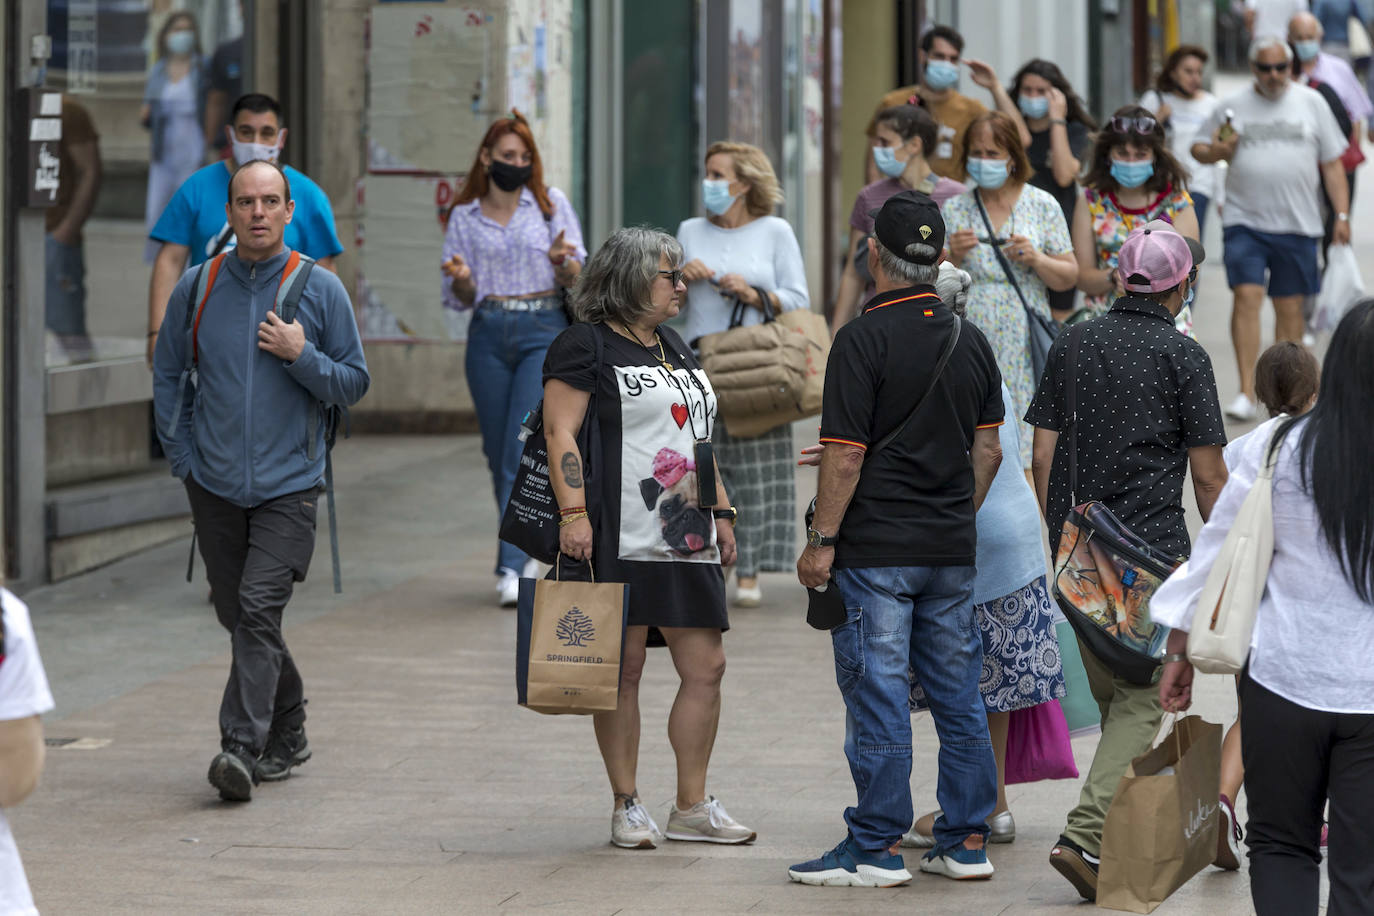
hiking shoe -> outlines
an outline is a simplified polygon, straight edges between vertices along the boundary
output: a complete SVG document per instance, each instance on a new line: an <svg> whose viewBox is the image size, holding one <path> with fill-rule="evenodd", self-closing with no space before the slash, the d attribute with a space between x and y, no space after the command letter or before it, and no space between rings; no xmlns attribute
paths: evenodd
<svg viewBox="0 0 1374 916"><path fill-rule="evenodd" d="M684 811L677 808L675 804L670 810L665 835L668 840L709 842L720 844L743 844L752 842L756 837L756 832L734 820L713 795Z"/></svg>
<svg viewBox="0 0 1374 916"><path fill-rule="evenodd" d="M611 842L618 847L630 849L653 849L656 845L655 840L663 837L662 833L643 805L636 798L632 801L627 799L623 804L615 809L612 820Z"/></svg>
<svg viewBox="0 0 1374 916"><path fill-rule="evenodd" d="M252 792L252 788L256 781L254 774L254 756L249 749L240 744L230 743L224 750L213 758L207 776L209 783L218 790L221 799L228 801L250 801Z"/></svg>
<svg viewBox="0 0 1374 916"><path fill-rule="evenodd" d="M892 887L908 883L912 876L905 866L902 856L883 851L873 852L860 849L855 845L851 836L847 836L840 844L817 859L791 866L787 872L792 881L815 886Z"/></svg>
<svg viewBox="0 0 1374 916"><path fill-rule="evenodd" d="M985 846L974 849L967 848L962 842L957 845L934 848L923 856L920 866L922 872L941 875L958 880L981 879L991 878L995 870L988 860Z"/></svg>
<svg viewBox="0 0 1374 916"><path fill-rule="evenodd" d="M298 726L271 730L263 756L258 760L255 770L256 779L261 782L268 782L285 780L290 776L292 768L303 764L311 759L312 754L303 726Z"/></svg>
<svg viewBox="0 0 1374 916"><path fill-rule="evenodd" d="M1061 835L1058 841L1051 851L1049 859L1051 866L1068 880L1085 900L1096 901L1099 863L1099 857L1087 853L1084 849Z"/></svg>
<svg viewBox="0 0 1374 916"><path fill-rule="evenodd" d="M1235 814L1233 806L1228 797L1223 794L1219 796L1218 818L1219 816L1218 831L1217 852L1212 864L1225 870L1236 870L1240 868L1240 845L1243 835Z"/></svg>

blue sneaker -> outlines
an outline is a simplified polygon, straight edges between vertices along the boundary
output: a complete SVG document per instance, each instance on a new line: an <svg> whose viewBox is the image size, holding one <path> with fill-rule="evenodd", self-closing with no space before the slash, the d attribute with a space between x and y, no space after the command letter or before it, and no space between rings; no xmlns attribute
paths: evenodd
<svg viewBox="0 0 1374 916"><path fill-rule="evenodd" d="M923 857L920 867L921 872L941 875L958 880L991 878L995 870L988 860L985 848L967 849L962 842L957 845L934 848Z"/></svg>
<svg viewBox="0 0 1374 916"><path fill-rule="evenodd" d="M913 877L905 867L903 857L882 852L869 852L856 847L850 835L838 845L819 858L793 866L788 871L790 880L805 884L821 886L890 887L906 884Z"/></svg>

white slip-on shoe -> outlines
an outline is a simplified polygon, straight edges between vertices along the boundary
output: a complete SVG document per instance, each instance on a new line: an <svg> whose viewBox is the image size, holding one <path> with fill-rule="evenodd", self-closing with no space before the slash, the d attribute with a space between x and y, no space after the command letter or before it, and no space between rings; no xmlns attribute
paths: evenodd
<svg viewBox="0 0 1374 916"><path fill-rule="evenodd" d="M653 849L656 845L655 841L663 835L645 807L636 799L632 801L627 799L614 810L612 821L611 842L618 847L629 849Z"/></svg>
<svg viewBox="0 0 1374 916"><path fill-rule="evenodd" d="M503 568L498 578L496 587L498 592L500 608L513 608L517 606L519 597L519 576L515 571Z"/></svg>
<svg viewBox="0 0 1374 916"><path fill-rule="evenodd" d="M1245 395L1240 392L1225 410L1226 416L1234 420L1245 422L1255 419L1257 412L1257 406Z"/></svg>
<svg viewBox="0 0 1374 916"><path fill-rule="evenodd" d="M740 587L737 590L734 602L734 606L741 608L758 608L761 604L762 596L761 587L757 585L748 588Z"/></svg>
<svg viewBox="0 0 1374 916"><path fill-rule="evenodd" d="M680 811L675 804L670 810L665 835L668 840L706 842L731 845L750 843L756 838L756 832L734 820L713 795L684 811Z"/></svg>

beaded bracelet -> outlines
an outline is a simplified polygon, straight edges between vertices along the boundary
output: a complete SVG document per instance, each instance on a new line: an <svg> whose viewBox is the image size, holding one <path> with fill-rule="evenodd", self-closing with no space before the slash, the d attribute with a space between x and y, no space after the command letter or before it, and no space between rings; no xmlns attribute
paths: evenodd
<svg viewBox="0 0 1374 916"><path fill-rule="evenodd" d="M565 516L577 513L586 513L586 506L571 506L569 507L560 508L560 515Z"/></svg>

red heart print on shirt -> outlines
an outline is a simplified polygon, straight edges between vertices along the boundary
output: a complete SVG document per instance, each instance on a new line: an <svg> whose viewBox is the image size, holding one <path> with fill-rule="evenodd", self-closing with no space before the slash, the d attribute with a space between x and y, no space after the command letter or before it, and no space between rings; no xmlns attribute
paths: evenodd
<svg viewBox="0 0 1374 916"><path fill-rule="evenodd" d="M671 414L680 430L688 419L689 413L687 406L679 403L674 403L671 408Z"/></svg>

